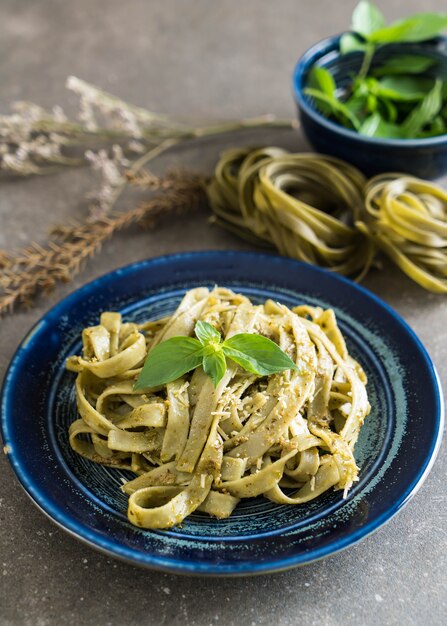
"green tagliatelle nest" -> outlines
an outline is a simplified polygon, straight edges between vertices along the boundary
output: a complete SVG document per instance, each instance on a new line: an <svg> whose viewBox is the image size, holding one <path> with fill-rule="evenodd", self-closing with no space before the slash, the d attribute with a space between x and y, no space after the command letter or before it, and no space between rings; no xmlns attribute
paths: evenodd
<svg viewBox="0 0 447 626"><path fill-rule="evenodd" d="M232 149L224 152L207 187L210 204L216 218L216 222L255 243L277 248L281 254L361 279L368 272L378 251L383 251L412 279L428 290L440 293L447 293L447 193L437 184L397 173L382 175L368 181L359 170L344 161L328 156L309 153L291 154L279 148L270 147L261 149Z"/></svg>
<svg viewBox="0 0 447 626"><path fill-rule="evenodd" d="M447 293L447 193L438 185L412 177L395 174L384 174L370 180L365 189L365 203L366 211L365 222L357 223L357 227L374 241L378 248L382 250L411 278L427 290L439 293Z"/></svg>

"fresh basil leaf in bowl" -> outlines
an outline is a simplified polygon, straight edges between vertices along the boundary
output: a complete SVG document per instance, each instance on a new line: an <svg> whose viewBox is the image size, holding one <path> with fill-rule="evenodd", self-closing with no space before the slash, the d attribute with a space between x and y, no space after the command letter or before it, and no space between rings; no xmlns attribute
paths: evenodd
<svg viewBox="0 0 447 626"><path fill-rule="evenodd" d="M378 8L370 2L363 0L361 0L354 10L352 17L352 29L353 31L362 35L366 38L370 37L372 34L385 26L385 20L384 16Z"/></svg>
<svg viewBox="0 0 447 626"><path fill-rule="evenodd" d="M374 76L391 76L395 74L419 74L425 72L436 64L436 60L430 57L416 54L402 54L400 55L396 55L386 60L378 67L373 69L372 72Z"/></svg>
<svg viewBox="0 0 447 626"><path fill-rule="evenodd" d="M349 32L317 43L305 53L296 65L294 76L294 93L302 129L308 140L317 151L352 163L368 176L388 171L403 171L424 178L432 179L447 174L447 38L442 35L447 29L447 12L435 13L420 13L387 23L380 9L370 2L361 0L355 8Z"/></svg>
<svg viewBox="0 0 447 626"><path fill-rule="evenodd" d="M387 25L381 11L369 1L361 0L355 8L352 18L352 32L343 34L338 42L341 55L355 52L361 60L355 78L340 85L330 67L325 67L321 64L314 64L309 71L304 92L324 116L351 130L372 137L414 139L429 131L442 130L444 126L438 123L433 127L432 122L447 99L447 88L435 86L437 80L447 77L447 71L429 54L393 53L392 46L400 43L412 44L432 39L447 28L447 13L420 13ZM377 51L386 49L390 45L390 56L377 62ZM409 103L413 103L413 107L409 109Z"/></svg>

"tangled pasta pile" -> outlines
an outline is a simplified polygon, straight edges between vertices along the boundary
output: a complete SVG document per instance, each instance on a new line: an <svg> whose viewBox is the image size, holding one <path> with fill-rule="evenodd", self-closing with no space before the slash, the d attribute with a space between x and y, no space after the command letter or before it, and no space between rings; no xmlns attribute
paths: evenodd
<svg viewBox="0 0 447 626"><path fill-rule="evenodd" d="M255 306L244 296L223 288L198 288L188 291L172 317L140 324L123 323L118 313L103 313L99 325L83 330L83 355L68 358L67 367L76 373L76 397L80 418L73 422L69 431L70 443L74 451L94 462L135 472L138 476L124 485L123 490L129 495L128 516L131 523L144 528L169 528L180 523L196 509L219 518L230 516L240 499L261 496L282 504L303 504L333 487L347 491L357 479L358 471L353 452L360 428L370 409L366 391L366 377L361 367L349 354L332 310L303 306L291 309L270 300ZM241 332L258 333L276 342L297 365L298 369L262 377L244 370L232 362L216 388L201 367L179 379L157 388L136 391L134 386L148 352L161 342L175 336L191 336L197 320L208 321L226 338Z"/></svg>
<svg viewBox="0 0 447 626"><path fill-rule="evenodd" d="M260 149L234 149L224 152L207 187L208 198L217 223L258 244L275 247L281 254L362 280L369 270L380 249L413 280L429 291L447 294L447 192L437 184L399 173L384 174L368 181L355 167L341 160L328 156L310 153L291 154L279 148L271 147Z"/></svg>

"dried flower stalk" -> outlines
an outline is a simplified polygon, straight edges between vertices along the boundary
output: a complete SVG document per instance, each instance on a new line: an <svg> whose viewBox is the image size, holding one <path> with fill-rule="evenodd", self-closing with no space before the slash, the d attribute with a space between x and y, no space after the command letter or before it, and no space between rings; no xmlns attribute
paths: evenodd
<svg viewBox="0 0 447 626"><path fill-rule="evenodd" d="M66 87L78 96L80 107L77 121L69 120L59 105L49 111L31 102L18 102L13 104L13 114L0 116L0 172L24 176L49 173L62 166L77 166L86 163L86 155L72 155L74 147L83 152L93 145L109 145L113 143L120 146L123 152L140 154L169 142L220 134L246 128L268 127L272 126L291 127L296 123L290 120L277 120L274 116L268 115L228 122L195 127L172 117L158 114L143 108L135 106L72 75L67 80Z"/></svg>
<svg viewBox="0 0 447 626"><path fill-rule="evenodd" d="M34 244L17 253L0 252L0 314L14 310L18 305L31 306L38 293L50 291L59 281L66 282L78 272L86 260L96 254L105 240L134 223L148 227L161 214L193 208L204 198L203 179L190 174L179 176L172 175L159 179L150 174L138 175L142 168L161 153L185 140L216 135L248 128L271 127L295 127L295 121L279 120L270 115L196 127L173 118L132 105L111 94L75 77L69 77L66 86L80 98L79 121L70 121L58 105L49 111L31 102L15 102L12 114L0 116L0 174L26 176L50 173L62 167L70 167L90 163L92 169L100 173L101 183L97 192L90 195L90 212L84 223L73 226L56 228L45 246ZM129 183L152 190L158 189L164 193L127 212L114 213L116 204Z"/></svg>
<svg viewBox="0 0 447 626"><path fill-rule="evenodd" d="M52 291L58 282L68 282L80 271L84 263L98 253L103 243L119 232L134 224L147 228L153 226L157 218L175 212L195 210L205 201L205 195L202 177L189 173L171 173L161 179L147 173L139 179L134 174L129 173L131 180L152 190L157 188L160 192L156 196L128 211L105 216L92 223L88 219L83 223L70 226L61 226L54 228L49 242L43 246L36 243L14 254L10 254L0 250L0 315L11 312L18 306L30 307L38 295Z"/></svg>

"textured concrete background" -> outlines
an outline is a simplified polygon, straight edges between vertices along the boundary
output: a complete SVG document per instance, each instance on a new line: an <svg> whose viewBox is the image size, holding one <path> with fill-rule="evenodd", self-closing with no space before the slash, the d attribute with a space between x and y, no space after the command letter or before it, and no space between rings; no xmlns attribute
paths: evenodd
<svg viewBox="0 0 447 626"><path fill-rule="evenodd" d="M282 625L439 625L447 621L446 592L447 547L446 490L447 457L444 448L424 487L405 510L380 531L344 553L292 572L252 579L226 580L188 579L139 570L99 555L59 530L36 509L22 492L5 458L0 458L0 622L1 626L107 625ZM195 118L229 119L269 112L282 116L294 116L289 79L296 59L313 42L347 27L354 2L342 0L219 0L162 0L94 0L61 1L3 0L0 4L0 111L6 112L11 99L30 99L47 106L59 103L71 110L75 101L64 89L65 77L71 73L102 86L131 101L164 112ZM31 311L0 320L0 379L23 333L58 299L85 282L120 265L163 253L206 248L249 248L245 243L208 225L205 213L163 224L155 233L129 233L111 241L73 283L61 288ZM84 213L83 195L94 183L87 172L68 172L60 176L3 184L0 200L0 248L13 248L33 239L43 241L50 225ZM369 276L366 285L400 312L425 342L444 381L447 373L447 299L424 293L395 270ZM178 163L209 172L222 148L235 143L275 143L301 151L306 145L297 132L271 131L229 138L182 150L156 163L159 172L169 163ZM445 10L442 0L391 0L379 3L390 18L419 10Z"/></svg>

